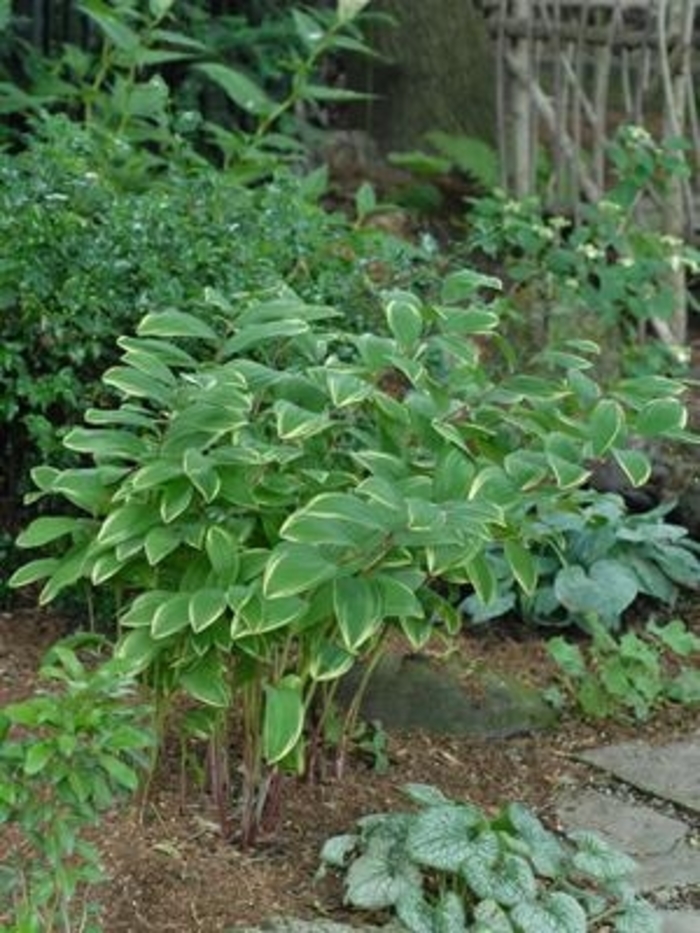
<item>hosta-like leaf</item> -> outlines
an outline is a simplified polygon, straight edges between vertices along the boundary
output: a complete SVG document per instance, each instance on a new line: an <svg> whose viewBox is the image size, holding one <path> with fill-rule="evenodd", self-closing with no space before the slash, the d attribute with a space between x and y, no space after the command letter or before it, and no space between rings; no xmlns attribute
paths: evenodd
<svg viewBox="0 0 700 933"><path fill-rule="evenodd" d="M457 871L462 863L471 841L483 819L481 812L474 806L451 804L430 807L418 814L410 827L406 843L406 850L416 863L429 867L447 871Z"/></svg>
<svg viewBox="0 0 700 933"><path fill-rule="evenodd" d="M511 539L504 541L504 554L514 576L526 594L532 595L536 588L538 577L537 560L521 542Z"/></svg>
<svg viewBox="0 0 700 933"><path fill-rule="evenodd" d="M168 526L159 525L151 529L145 537L144 548L148 562L153 566L157 565L176 549L181 544L181 535Z"/></svg>
<svg viewBox="0 0 700 933"><path fill-rule="evenodd" d="M13 573L8 582L8 586L12 588L19 588L46 578L52 575L58 567L60 562L57 558L42 558L30 562L22 566Z"/></svg>
<svg viewBox="0 0 700 933"><path fill-rule="evenodd" d="M511 918L521 933L586 933L588 928L586 914L580 904L571 896L563 892L545 893L539 901L530 900L516 905L511 912Z"/></svg>
<svg viewBox="0 0 700 933"><path fill-rule="evenodd" d="M634 425L637 432L643 436L652 437L683 429L687 421L687 411L683 403L678 398L665 398L663 399L654 399L646 404L640 412Z"/></svg>
<svg viewBox="0 0 700 933"><path fill-rule="evenodd" d="M316 645L309 658L308 664L309 676L314 680L320 682L336 680L352 668L355 662L355 655L339 646L324 640L320 644Z"/></svg>
<svg viewBox="0 0 700 933"><path fill-rule="evenodd" d="M171 592L160 590L151 590L136 597L126 611L119 618L119 625L128 628L150 627L154 615L159 606L171 596Z"/></svg>
<svg viewBox="0 0 700 933"><path fill-rule="evenodd" d="M217 342L219 338L215 331L199 317L173 309L149 313L141 321L137 329L138 336L147 337L184 337L197 338Z"/></svg>
<svg viewBox="0 0 700 933"><path fill-rule="evenodd" d="M25 548L41 547L57 539L76 532L82 527L86 527L86 521L72 517L41 516L30 523L28 527L22 531L16 540L17 546Z"/></svg>
<svg viewBox="0 0 700 933"><path fill-rule="evenodd" d="M228 672L225 661L215 650L211 650L182 672L179 677L179 682L186 691L195 699L208 706L224 708L230 705L230 690L228 684ZM131 634L137 634L143 630L139 630Z"/></svg>
<svg viewBox="0 0 700 933"><path fill-rule="evenodd" d="M421 337L423 326L423 315L420 301L413 293L396 291L390 295L385 307L387 322L393 335L404 350L410 351Z"/></svg>
<svg viewBox="0 0 700 933"><path fill-rule="evenodd" d="M154 614L151 625L151 634L154 639L166 639L189 626L189 607L190 593L177 593L160 603Z"/></svg>
<svg viewBox="0 0 700 933"><path fill-rule="evenodd" d="M333 581L333 602L336 619L346 648L351 652L356 652L363 644L374 636L382 622L384 610L380 587L374 581L359 575L358 577L341 577Z"/></svg>
<svg viewBox="0 0 700 933"><path fill-rule="evenodd" d="M300 739L302 734L305 714L301 678L290 675L283 678L278 684L265 686L265 707L263 723L263 754L268 764L275 764L288 756Z"/></svg>
<svg viewBox="0 0 700 933"><path fill-rule="evenodd" d="M560 875L562 865L567 855L566 851L555 835L547 830L531 810L519 803L510 803L505 809L505 815L520 840L526 843L529 855L538 873L546 877L555 878Z"/></svg>
<svg viewBox="0 0 700 933"><path fill-rule="evenodd" d="M606 559L595 562L588 570L575 564L563 568L557 574L554 585L556 597L569 611L579 613L592 613L606 620L615 620L634 600L640 591L636 575L621 561Z"/></svg>
<svg viewBox="0 0 700 933"><path fill-rule="evenodd" d="M292 595L313 590L318 584L333 577L337 571L336 567L315 548L310 545L285 542L276 547L268 559L263 578L263 592L266 597L272 598Z"/></svg>
<svg viewBox="0 0 700 933"><path fill-rule="evenodd" d="M605 455L616 441L624 425L625 418L623 409L619 403L611 399L602 399L595 406L589 417L588 430L591 441L593 456L600 457Z"/></svg>
<svg viewBox="0 0 700 933"><path fill-rule="evenodd" d="M207 530L205 538L205 549L213 570L225 585L231 585L236 581L240 567L240 559L239 540L233 533L226 528L214 524Z"/></svg>
<svg viewBox="0 0 700 933"><path fill-rule="evenodd" d="M281 400L276 403L274 407L277 420L277 431L281 439L288 441L307 439L328 429L332 423L327 412L312 412L288 401Z"/></svg>
<svg viewBox="0 0 700 933"><path fill-rule="evenodd" d="M351 407L363 401L373 393L373 387L365 381L350 373L329 369L325 373L328 389L333 405L337 408Z"/></svg>
<svg viewBox="0 0 700 933"><path fill-rule="evenodd" d="M193 593L189 599L188 610L189 624L194 632L201 632L210 626L223 614L227 607L226 593L222 590L215 588L206 588Z"/></svg>
<svg viewBox="0 0 700 933"><path fill-rule="evenodd" d="M633 486L640 486L647 482L651 474L652 466L648 456L643 451L635 449L621 449L613 448L612 453L616 462L627 477Z"/></svg>

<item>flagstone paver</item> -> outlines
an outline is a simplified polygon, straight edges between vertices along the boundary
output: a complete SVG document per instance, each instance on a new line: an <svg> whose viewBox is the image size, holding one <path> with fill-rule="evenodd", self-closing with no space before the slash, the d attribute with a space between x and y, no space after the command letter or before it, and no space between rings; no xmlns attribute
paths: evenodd
<svg viewBox="0 0 700 933"><path fill-rule="evenodd" d="M646 893L661 889L700 885L700 850L692 845L690 838L690 827L681 820L666 816L643 804L627 802L612 794L604 794L595 790L586 789L577 791L569 791L559 799L557 806L559 819L567 830L586 829L595 831L616 847L633 857L637 862L639 867L634 880L639 890Z"/></svg>
<svg viewBox="0 0 700 933"><path fill-rule="evenodd" d="M683 741L678 741L660 746L651 746L642 742L630 742L598 748L584 752L579 757L584 761L607 771L616 777L639 789L694 811L700 814L700 732Z"/></svg>

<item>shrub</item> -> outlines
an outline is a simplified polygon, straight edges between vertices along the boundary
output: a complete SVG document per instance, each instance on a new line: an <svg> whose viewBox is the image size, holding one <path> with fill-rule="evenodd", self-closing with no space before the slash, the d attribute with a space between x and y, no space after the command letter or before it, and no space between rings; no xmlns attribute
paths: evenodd
<svg viewBox="0 0 700 933"><path fill-rule="evenodd" d="M3 839L3 862L0 868L0 923L12 921L11 929L28 933L52 933L59 930L100 930L97 905L88 900L90 889L104 878L97 847L86 838L86 830L96 825L102 812L113 806L120 797L137 789L140 774L150 764L148 752L154 741L147 708L133 701L134 683L118 662L109 661L93 669L82 663L69 640L53 646L45 658L39 674L46 686L34 696L0 709L0 833Z"/></svg>
<svg viewBox="0 0 700 933"><path fill-rule="evenodd" d="M649 384L627 386L626 402L599 397L597 387L580 372L586 361L572 350L555 358L565 372L539 378L514 374L494 384L480 362L479 346L499 321L478 290L497 288L498 282L465 270L444 280L440 303L425 303L408 291L393 291L384 296L388 335L349 332L334 309L309 303L285 288L227 298L209 291L199 315L172 309L146 314L135 337L121 337L122 362L104 373L103 385L121 396L119 407L89 409L86 428L73 428L64 441L70 451L90 457L90 465L62 470L43 465L32 472L41 497L71 502L79 515L44 515L34 521L18 540L23 547L54 546L54 554L28 563L10 581L15 587L45 579L40 600L47 602L82 579L121 592L119 657L135 672L143 672L163 700L182 688L211 708L241 708L244 722L243 839L252 841L279 771L302 771L319 745L337 681L359 659L371 669L391 628L398 628L417 649L441 622L454 632L463 621L448 597L450 585L472 586L487 603L497 584L486 550L497 540L520 586L533 593L539 572L529 547L538 508L577 509L575 490L589 475L582 465L589 455L613 455L633 481L643 481L651 467L642 453L622 447L631 431L681 433L684 413L674 382L665 383L667 398L648 400ZM224 733L220 723L212 739L220 751ZM351 708L344 735L353 733L355 707Z"/></svg>
<svg viewBox="0 0 700 933"><path fill-rule="evenodd" d="M508 305L512 338L534 345L556 341L569 333L574 319L578 334L606 343L600 369L604 377L672 370L685 360L682 348L649 338L656 320L668 327L678 302L672 275L678 269L696 270L700 256L697 250L661 232L652 217L639 217L640 200L650 194L661 201L669 181L688 172L680 144L657 144L644 129L628 126L620 129L609 153L616 170L615 182L597 203L582 205L575 220L549 213L537 197L516 201L500 193L473 201L471 218L474 226L470 245L502 263L511 285Z"/></svg>
<svg viewBox="0 0 700 933"><path fill-rule="evenodd" d="M410 933L464 933L543 933L550 930L572 933L607 930L658 933L661 925L650 906L635 896L629 878L635 863L590 832L579 831L566 836L548 831L531 811L513 802L491 819L471 803L453 802L434 787L413 783L404 790L417 809L362 817L355 833L333 837L325 843L321 855L322 867L340 870L344 876L346 903L362 910L391 910Z"/></svg>

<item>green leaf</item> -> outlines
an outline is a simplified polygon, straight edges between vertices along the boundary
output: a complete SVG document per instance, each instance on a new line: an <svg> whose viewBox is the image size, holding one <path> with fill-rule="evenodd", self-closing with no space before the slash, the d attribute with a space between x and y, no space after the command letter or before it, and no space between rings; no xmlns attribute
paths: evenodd
<svg viewBox="0 0 700 933"><path fill-rule="evenodd" d="M55 558L42 558L30 562L17 569L11 576L8 582L8 586L12 588L19 588L36 582L52 575L56 570L61 562Z"/></svg>
<svg viewBox="0 0 700 933"><path fill-rule="evenodd" d="M98 0L84 0L79 5L79 9L95 23L113 45L122 52L129 54L134 54L140 45L140 39L138 33L128 27L122 18L115 16L106 4Z"/></svg>
<svg viewBox="0 0 700 933"><path fill-rule="evenodd" d="M148 505L132 502L114 510L104 521L97 536L97 542L103 546L114 546L140 535L144 535L155 524L153 511Z"/></svg>
<svg viewBox="0 0 700 933"><path fill-rule="evenodd" d="M538 578L538 569L536 560L528 549L519 541L509 539L504 542L504 554L513 574L526 595L533 595L536 589Z"/></svg>
<svg viewBox="0 0 700 933"><path fill-rule="evenodd" d="M610 399L601 399L594 408L589 418L589 434L592 444L592 449L594 457L601 457L606 454L615 442L623 428L625 419L623 410L620 404Z"/></svg>
<svg viewBox="0 0 700 933"><path fill-rule="evenodd" d="M556 575L554 586L555 595L562 605L571 612L586 614L591 613L609 621L616 621L625 609L634 601L640 589L636 575L622 562L611 559L603 559L592 564L588 571L580 565L570 565L561 569Z"/></svg>
<svg viewBox="0 0 700 933"><path fill-rule="evenodd" d="M376 634L383 620L383 602L381 596L381 588L374 581L361 576L337 578L333 582L333 604L336 618L345 647L354 654L361 646Z"/></svg>
<svg viewBox="0 0 700 933"><path fill-rule="evenodd" d="M664 398L651 400L640 411L634 424L636 431L643 436L648 437L662 436L667 433L683 429L687 421L687 412L685 407L679 399L673 398Z"/></svg>
<svg viewBox="0 0 700 933"><path fill-rule="evenodd" d="M201 632L213 624L224 612L227 608L227 600L224 590L213 588L204 588L192 594L189 600L188 611L189 623L194 632Z"/></svg>
<svg viewBox="0 0 700 933"><path fill-rule="evenodd" d="M472 300L478 291L482 289L501 291L503 286L500 279L484 274L472 269L462 269L446 276L443 282L440 295L441 302L447 305L457 304L467 300Z"/></svg>
<svg viewBox="0 0 700 933"><path fill-rule="evenodd" d="M148 449L145 441L141 438L126 431L77 428L73 428L64 439L64 446L71 450L92 455L95 459L110 458L138 461L142 460Z"/></svg>
<svg viewBox="0 0 700 933"><path fill-rule="evenodd" d="M565 459L551 452L547 451L546 456L547 461L555 476L558 486L562 489L567 489L576 488L586 482L590 475L590 470L577 463Z"/></svg>
<svg viewBox="0 0 700 933"><path fill-rule="evenodd" d="M352 668L355 662L355 657L352 653L337 645L324 640L314 646L309 656L308 665L309 676L315 681L320 682L336 680Z"/></svg>
<svg viewBox="0 0 700 933"><path fill-rule="evenodd" d="M214 330L201 319L185 312L170 309L163 311L149 313L143 318L138 327L137 332L141 337L186 337L203 339L218 343L220 339Z"/></svg>
<svg viewBox="0 0 700 933"><path fill-rule="evenodd" d="M422 619L425 614L424 608L414 591L405 581L387 573L376 574L374 580L379 589L383 607L384 618L397 618L401 619L412 618Z"/></svg>
<svg viewBox="0 0 700 933"><path fill-rule="evenodd" d="M356 405L371 396L373 392L373 387L353 374L328 368L325 373L328 390L333 405L338 409Z"/></svg>
<svg viewBox="0 0 700 933"><path fill-rule="evenodd" d="M149 530L144 540L144 550L148 561L151 566L155 566L163 560L170 554L180 546L182 539L181 533L176 533L171 527L159 525Z"/></svg>
<svg viewBox="0 0 700 933"><path fill-rule="evenodd" d="M580 830L569 834L569 838L577 845L578 849L573 858L573 864L577 870L601 882L613 882L627 877L633 874L637 867L635 861L627 855L614 848L594 833L588 831Z"/></svg>
<svg viewBox="0 0 700 933"><path fill-rule="evenodd" d="M17 546L24 548L40 547L68 534L71 534L85 526L84 521L69 517L60 517L46 516L35 519L26 529L21 532L16 541Z"/></svg>
<svg viewBox="0 0 700 933"><path fill-rule="evenodd" d="M240 554L238 538L228 530L218 525L213 525L207 531L205 538L205 549L213 570L222 581L229 585L237 580L240 567Z"/></svg>
<svg viewBox="0 0 700 933"><path fill-rule="evenodd" d="M230 706L231 698L228 683L228 673L225 662L215 651L211 650L198 660L195 665L183 672L180 676L179 681L181 685L193 698L206 705L221 708Z"/></svg>
<svg viewBox="0 0 700 933"><path fill-rule="evenodd" d="M408 857L392 850L390 846L381 847L377 846L352 862L346 876L346 902L356 907L371 910L381 910L395 905L402 896L409 896L421 887L422 879L420 870Z"/></svg>
<svg viewBox="0 0 700 933"><path fill-rule="evenodd" d="M647 631L656 637L671 651L677 655L687 657L696 652L700 652L700 638L688 629L683 621L676 619L662 626L652 620L647 626Z"/></svg>
<svg viewBox="0 0 700 933"><path fill-rule="evenodd" d="M389 297L385 305L385 312L390 330L403 350L411 352L420 338L423 330L423 316L420 300L410 292L394 291Z"/></svg>
<svg viewBox="0 0 700 933"><path fill-rule="evenodd" d="M327 430L332 424L327 412L311 412L289 401L279 400L274 406L277 422L277 431L280 438L287 441L305 439Z"/></svg>
<svg viewBox="0 0 700 933"><path fill-rule="evenodd" d="M54 748L50 741L40 741L32 744L27 750L24 760L23 770L25 775L29 777L34 776L44 770L53 757L54 753Z"/></svg>
<svg viewBox="0 0 700 933"><path fill-rule="evenodd" d="M586 933L588 927L586 913L574 897L563 892L546 892L538 901L529 901L517 904L511 912L511 918L522 933Z"/></svg>
<svg viewBox="0 0 700 933"><path fill-rule="evenodd" d="M487 605L494 599L497 593L497 582L492 568L490 563L482 551L469 559L465 564L465 568L470 581L476 593L483 604Z"/></svg>
<svg viewBox="0 0 700 933"><path fill-rule="evenodd" d="M154 613L151 625L151 634L154 639L162 640L170 637L188 627L189 623L189 609L190 593L177 593L162 601Z"/></svg>
<svg viewBox="0 0 700 933"><path fill-rule="evenodd" d="M233 103L245 111L254 115L263 116L270 115L274 108L274 103L256 82L240 71L218 63L202 63L194 66L220 87Z"/></svg>
<svg viewBox="0 0 700 933"><path fill-rule="evenodd" d="M373 212L377 206L377 199L374 187L368 182L363 182L356 191L355 196L355 209L358 216L361 219L365 218Z"/></svg>
<svg viewBox="0 0 700 933"><path fill-rule="evenodd" d="M288 756L300 740L303 730L305 714L301 678L289 675L280 680L276 685L265 685L265 706L263 724L263 754L268 764L275 764Z"/></svg>
<svg viewBox="0 0 700 933"><path fill-rule="evenodd" d="M652 472L652 466L648 457L643 451L635 449L622 449L612 448L612 453L615 460L633 486L640 486L647 482Z"/></svg>
<svg viewBox="0 0 700 933"><path fill-rule="evenodd" d="M479 898L491 898L502 906L511 907L523 901L531 901L537 893L537 881L529 864L525 859L513 854L504 855L489 869L484 863L464 864L461 872Z"/></svg>
<svg viewBox="0 0 700 933"><path fill-rule="evenodd" d="M477 830L483 823L484 818L478 808L468 805L447 804L431 806L419 813L411 823L406 840L406 851L417 864L442 871L455 872L459 871L471 844L476 838ZM492 862L498 855L497 843Z"/></svg>
<svg viewBox="0 0 700 933"><path fill-rule="evenodd" d="M325 31L322 25L310 15L296 8L292 10L293 21L297 34L308 51L313 51L324 38Z"/></svg>
<svg viewBox="0 0 700 933"><path fill-rule="evenodd" d="M201 495L205 502L210 503L216 499L221 487L221 481L217 471L209 458L195 449L186 450L183 461L183 469L185 474Z"/></svg>
<svg viewBox="0 0 700 933"><path fill-rule="evenodd" d="M263 591L266 598L277 598L311 591L320 583L333 577L337 571L336 566L327 559L313 546L291 542L284 542L276 547L268 559L263 576Z"/></svg>
<svg viewBox="0 0 700 933"><path fill-rule="evenodd" d="M557 636L548 640L546 646L548 654L562 669L567 676L576 679L580 679L586 676L587 672L586 664L580 647L568 641L563 636Z"/></svg>

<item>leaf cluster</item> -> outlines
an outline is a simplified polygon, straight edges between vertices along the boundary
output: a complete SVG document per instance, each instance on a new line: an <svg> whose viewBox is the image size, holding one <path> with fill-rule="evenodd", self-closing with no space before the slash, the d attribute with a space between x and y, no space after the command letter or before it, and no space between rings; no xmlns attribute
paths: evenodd
<svg viewBox="0 0 700 933"><path fill-rule="evenodd" d="M542 509L538 517L538 527L532 541L538 568L538 586L530 593L520 592L515 577L500 548L496 547L490 553L498 582L493 599L485 604L477 594L468 596L463 606L475 622L481 623L515 609L528 621L543 626L568 626L573 622L588 631L592 619L610 631L619 630L626 610L642 595L671 608L675 603L679 589L696 590L700 585L699 545L689 537L686 529L666 520L670 505L664 505L645 513L631 514L620 497L614 494L598 495L583 490L579 493L577 510L569 511Z"/></svg>
<svg viewBox="0 0 700 933"><path fill-rule="evenodd" d="M639 217L639 202L646 194L660 202L670 181L688 172L682 151L676 143L657 144L641 127L622 127L612 144L610 154L617 176L599 201L582 206L576 220L548 213L539 197L514 200L499 192L473 202L471 215L474 225L470 246L503 263L511 287L509 291L510 326L517 333L526 314L530 335L520 334L526 341L539 331L545 343L568 331L574 318L580 332L598 340L604 333L612 351L603 362L612 373L644 374L678 367L678 358L658 340L639 340L645 326L653 320L669 321L675 308L672 274L679 269L697 270L700 255L694 248L660 231L652 218Z"/></svg>
<svg viewBox="0 0 700 933"><path fill-rule="evenodd" d="M700 638L690 632L681 620L676 619L663 625L650 621L642 632L627 632L618 638L613 636L599 625L592 624L592 638L589 644L583 647L560 636L550 640L547 646L548 652L558 665L565 691L571 696L583 715L593 719L632 714L636 720L646 720L662 703L673 702L691 706L700 703L700 674L692 662L700 652Z"/></svg>
<svg viewBox="0 0 700 933"><path fill-rule="evenodd" d="M80 929L98 929L93 924L93 905L87 902L89 888L103 879L98 850L85 836L85 830L97 824L100 814L126 794L132 794L149 762L149 751L155 742L148 709L135 700L135 681L123 673L123 666L111 660L96 667L79 659L77 640L56 643L45 658L39 675L44 685L32 698L0 708L0 832L4 839L4 857L0 872L0 915L13 917L17 929L31 933L73 928L72 924L86 924Z"/></svg>
<svg viewBox="0 0 700 933"><path fill-rule="evenodd" d="M363 910L391 910L410 933L542 933L552 930L568 933L602 930L650 932L660 930L660 924L648 904L635 897L629 879L635 863L593 834L579 831L566 836L552 833L524 806L511 802L491 819L473 804L452 801L431 785L411 784L404 789L416 810L370 815L359 820L356 832L328 839L321 853L322 871L331 868L343 872L346 904Z"/></svg>

